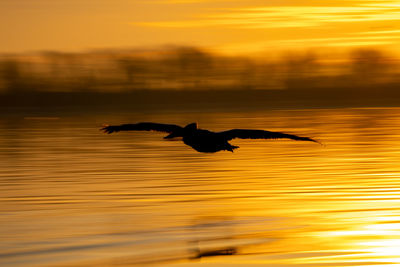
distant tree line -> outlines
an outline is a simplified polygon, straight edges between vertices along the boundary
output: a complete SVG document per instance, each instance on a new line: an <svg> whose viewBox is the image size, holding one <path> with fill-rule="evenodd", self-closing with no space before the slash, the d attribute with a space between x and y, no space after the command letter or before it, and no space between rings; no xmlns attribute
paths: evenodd
<svg viewBox="0 0 400 267"><path fill-rule="evenodd" d="M157 51L118 50L96 51L81 53L43 52L34 54L0 55L0 93L7 94L30 92L129 92L137 90L291 90L312 92L324 90L329 91L375 91L382 87L398 90L400 83L400 65L398 60L378 50L370 49L358 49L351 52L347 58L339 60L323 58L312 52L283 54L280 59L273 59L260 55L260 57L223 56L192 47L178 47Z"/></svg>

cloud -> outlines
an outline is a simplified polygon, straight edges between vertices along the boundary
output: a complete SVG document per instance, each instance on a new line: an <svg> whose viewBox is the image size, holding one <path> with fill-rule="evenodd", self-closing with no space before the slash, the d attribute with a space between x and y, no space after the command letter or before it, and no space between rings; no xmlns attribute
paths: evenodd
<svg viewBox="0 0 400 267"><path fill-rule="evenodd" d="M400 34L400 29L395 29L397 30L383 30L371 31L367 31L361 32L358 34L365 35L384 35L386 36L394 34L395 35Z"/></svg>
<svg viewBox="0 0 400 267"><path fill-rule="evenodd" d="M152 27L182 28L199 27L208 27L212 26L223 27L255 29L266 28L274 28L319 27L325 25L341 23L356 23L382 21L398 21L400 17L400 4L396 4L391 1L367 1L354 6L263 6L247 8L234 8L223 10L217 13L201 15L197 18L187 20L167 21L155 21L151 22L133 23L137 25ZM172 0L175 1L196 1L194 0Z"/></svg>
<svg viewBox="0 0 400 267"><path fill-rule="evenodd" d="M313 47L389 46L400 44L400 1L375 0L345 1L337 0L333 1L327 0L323 2L311 0L287 0L283 5L281 1L273 1L275 4L262 4L266 2L253 0L241 7L237 6L228 8L226 6L212 9L207 4L201 9L190 9L179 18L155 21L140 22L132 23L136 26L158 28L162 31L166 28L170 29L169 33L189 33L198 34L204 38L209 32L215 44L223 50L240 51L260 51L267 48L276 49L306 48Z"/></svg>
<svg viewBox="0 0 400 267"><path fill-rule="evenodd" d="M352 36L348 34L342 37L310 38L295 39L277 40L272 40L256 42L249 42L233 43L225 45L222 45L219 49L223 51L264 51L268 48L278 49L307 48L332 47L347 47L370 46L379 46L395 44L400 40L400 36Z"/></svg>

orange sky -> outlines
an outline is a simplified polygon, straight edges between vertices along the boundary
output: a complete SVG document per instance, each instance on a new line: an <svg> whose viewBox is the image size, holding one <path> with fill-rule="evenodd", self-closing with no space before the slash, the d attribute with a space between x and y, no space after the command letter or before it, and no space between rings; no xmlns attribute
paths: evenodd
<svg viewBox="0 0 400 267"><path fill-rule="evenodd" d="M226 52L240 53L255 52L263 50L278 50L305 49L317 47L343 48L365 46L376 46L396 50L400 48L400 1L376 0L291 0L283 1L269 0L104 0L1 0L0 5L1 16L0 21L2 38L0 44L0 52L14 52L44 50L69 50L76 51L90 49L138 47L158 46L166 44L189 45L201 46Z"/></svg>

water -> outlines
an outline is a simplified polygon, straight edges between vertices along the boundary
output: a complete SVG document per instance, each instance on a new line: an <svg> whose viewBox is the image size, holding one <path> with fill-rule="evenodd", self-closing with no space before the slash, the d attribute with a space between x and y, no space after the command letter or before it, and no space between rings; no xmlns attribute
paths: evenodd
<svg viewBox="0 0 400 267"><path fill-rule="evenodd" d="M7 266L281 266L400 266L400 108L377 109L284 110L234 113L208 112L121 114L76 115L70 114L27 114L1 115L0 120L0 266ZM257 128L282 131L316 138L326 145L288 140L233 140L232 144L241 146L235 153L223 152L212 154L199 153L179 141L164 141L162 133L134 132L105 135L98 130L102 123L123 123L149 121L183 124L197 121L202 128L216 130L235 128Z"/></svg>

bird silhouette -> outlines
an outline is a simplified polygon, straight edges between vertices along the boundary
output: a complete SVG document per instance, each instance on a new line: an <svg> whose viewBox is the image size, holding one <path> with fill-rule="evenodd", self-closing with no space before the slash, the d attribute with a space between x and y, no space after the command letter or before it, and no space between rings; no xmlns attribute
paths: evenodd
<svg viewBox="0 0 400 267"><path fill-rule="evenodd" d="M101 129L106 133L110 134L114 132L125 131L156 131L170 133L163 139L171 139L177 137L182 137L184 143L199 152L211 153L225 150L231 152L240 147L231 145L228 141L235 138L246 139L290 139L304 141L309 141L319 143L319 142L308 137L302 137L290 134L261 130L235 129L219 132L214 132L198 128L196 123L191 123L183 127L177 125L146 122L141 122L134 124L124 124L116 126L106 126Z"/></svg>

